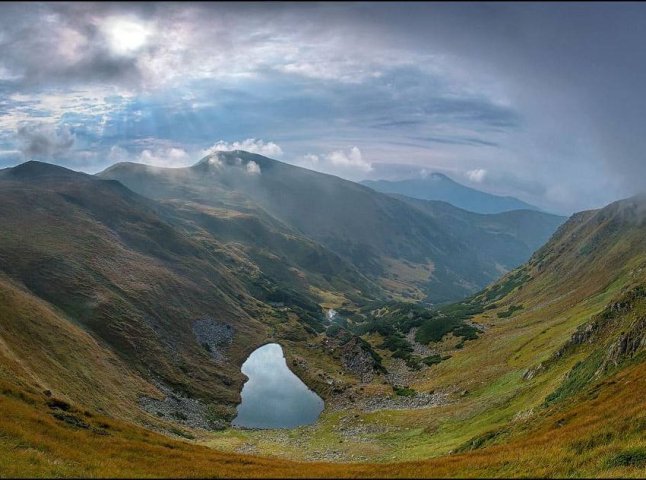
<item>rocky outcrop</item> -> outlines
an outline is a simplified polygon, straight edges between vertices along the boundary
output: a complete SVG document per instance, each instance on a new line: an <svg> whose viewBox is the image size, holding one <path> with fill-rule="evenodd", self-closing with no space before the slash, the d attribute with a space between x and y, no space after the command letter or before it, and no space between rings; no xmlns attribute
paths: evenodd
<svg viewBox="0 0 646 480"><path fill-rule="evenodd" d="M157 388L165 395L162 400L146 396L139 397L139 403L142 408L148 412L159 417L194 428L199 428L207 430L219 430L227 427L232 419L232 412L225 414L219 414L212 408L197 399L189 398L159 383L156 383Z"/></svg>
<svg viewBox="0 0 646 480"><path fill-rule="evenodd" d="M198 343L204 347L216 362L223 362L226 358L226 348L232 343L234 332L233 326L227 324L215 321L210 316L206 316L194 321L192 328L193 332Z"/></svg>
<svg viewBox="0 0 646 480"><path fill-rule="evenodd" d="M371 354L366 350L358 337L355 337L341 347L341 361L343 366L358 377L362 383L368 383L372 381L376 374L377 363Z"/></svg>
<svg viewBox="0 0 646 480"><path fill-rule="evenodd" d="M449 394L445 392L418 392L414 396L382 395L376 396L350 395L346 395L336 398L330 405L330 409L334 411L344 411L350 408L354 408L366 412L372 412L380 410L402 410L427 408L442 405L449 403Z"/></svg>
<svg viewBox="0 0 646 480"><path fill-rule="evenodd" d="M628 331L622 334L616 341L612 343L602 364L601 369L606 370L612 366L617 366L625 360L634 356L640 352L646 349L646 316L638 319L633 323Z"/></svg>
<svg viewBox="0 0 646 480"><path fill-rule="evenodd" d="M620 327L627 317L646 296L646 287L639 285L621 294L619 299L607 305L602 312L592 317L589 322L578 327L568 340L547 360L525 371L522 379L529 380L545 371L554 363L572 352L581 345L603 342L605 338L612 337L612 332ZM621 361L632 356L643 348L646 341L645 334L644 318L640 318L631 324L628 332L621 332L619 338L610 344L604 356L599 372L607 370L609 366L618 366Z"/></svg>

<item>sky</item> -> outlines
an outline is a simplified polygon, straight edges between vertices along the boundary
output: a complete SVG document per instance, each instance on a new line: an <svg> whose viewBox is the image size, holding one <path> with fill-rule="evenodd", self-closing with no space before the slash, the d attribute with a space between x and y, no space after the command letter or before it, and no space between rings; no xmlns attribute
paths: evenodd
<svg viewBox="0 0 646 480"><path fill-rule="evenodd" d="M467 185L496 194L512 195L550 211L566 214L591 208L646 190L646 3L372 3L29 3L0 3L0 169L34 159L93 173L121 160L173 167L188 166L216 150L242 149L351 180L413 178L440 171Z"/></svg>

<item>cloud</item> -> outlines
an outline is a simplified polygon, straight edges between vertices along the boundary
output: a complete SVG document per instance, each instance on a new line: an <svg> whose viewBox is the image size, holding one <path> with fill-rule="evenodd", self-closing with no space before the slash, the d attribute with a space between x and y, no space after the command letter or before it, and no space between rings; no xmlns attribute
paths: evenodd
<svg viewBox="0 0 646 480"><path fill-rule="evenodd" d="M328 154L325 158L334 166L346 169L360 170L361 171L368 172L372 170L371 164L363 159L362 153L358 147L354 146L347 152L340 150L334 151Z"/></svg>
<svg viewBox="0 0 646 480"><path fill-rule="evenodd" d="M145 23L131 17L115 16L105 19L100 27L106 38L109 47L112 52L118 55L127 56L131 56L135 54L143 48L152 34L154 33L152 28Z"/></svg>
<svg viewBox="0 0 646 480"><path fill-rule="evenodd" d="M241 141L236 141L231 143L220 140L210 147L201 151L201 156L207 156L219 151L228 151L241 150L273 158L280 157L283 155L283 151L280 146L273 142L266 142L252 138Z"/></svg>
<svg viewBox="0 0 646 480"><path fill-rule="evenodd" d="M22 153L18 150L0 150L0 168L3 168L7 166L12 166L21 163L24 159Z"/></svg>
<svg viewBox="0 0 646 480"><path fill-rule="evenodd" d="M18 144L23 155L27 158L50 158L60 156L70 151L75 142L75 136L67 125L58 126L40 123L38 124L24 125L18 129L17 134Z"/></svg>
<svg viewBox="0 0 646 480"><path fill-rule="evenodd" d="M132 153L126 149L118 145L113 145L108 151L106 157L107 161L111 164L122 162L129 162L142 163L148 165L164 167L182 167L190 165L194 162L190 154L180 147L162 145L152 146L143 149L138 154Z"/></svg>
<svg viewBox="0 0 646 480"><path fill-rule="evenodd" d="M160 148L155 150L145 149L140 153L136 160L137 162L155 166L168 167L182 167L190 165L192 163L192 159L188 153L182 148L171 147L169 148Z"/></svg>
<svg viewBox="0 0 646 480"><path fill-rule="evenodd" d="M122 162L126 162L132 160L130 155L127 150L119 146L115 145L110 148L107 157L108 161L112 164Z"/></svg>
<svg viewBox="0 0 646 480"><path fill-rule="evenodd" d="M255 175L260 175L261 171L260 166L254 161L252 160L246 163L246 171L248 174Z"/></svg>
<svg viewBox="0 0 646 480"><path fill-rule="evenodd" d="M323 163L321 158L319 155L308 153L291 162L301 167L317 171L325 171Z"/></svg>
<svg viewBox="0 0 646 480"><path fill-rule="evenodd" d="M487 170L482 168L478 169L468 170L466 173L467 178L472 182L477 183L482 183L484 180L487 174Z"/></svg>
<svg viewBox="0 0 646 480"><path fill-rule="evenodd" d="M547 187L572 193L551 195L567 209L592 208L645 187L644 137L646 64L637 61L646 38L646 6L641 4L599 5L586 10L566 3L555 6L499 4L472 5L415 3L401 10L384 3L299 4L219 3L42 3L7 3L0 5L0 148L8 150L44 150L35 143L14 134L37 117L43 122L69 125L75 141L62 159L66 141L45 141L44 153L66 162L82 149L89 166L93 161L89 152L97 152L96 162L106 161L117 144L134 160L147 149L146 160L161 162L173 155L154 146L134 145L139 139L155 137L192 153L211 143L213 138L246 139L261 135L281 145L278 151L263 151L261 146L222 142L224 148L242 148L274 157L291 156L305 166L351 178L396 174L377 167L377 163L407 163L419 168L450 170L466 181L466 172L488 167L479 185L514 185L510 194L522 197L525 186L496 180L509 171L540 186L532 203L548 200ZM359 162L350 149L354 144L362 148ZM119 104L105 100L121 97Z"/></svg>
<svg viewBox="0 0 646 480"><path fill-rule="evenodd" d="M208 164L213 167L217 168L221 168L223 165L223 163L221 159L216 156L211 156L208 160Z"/></svg>
<svg viewBox="0 0 646 480"><path fill-rule="evenodd" d="M373 170L372 164L363 158L363 154L357 146L353 146L346 150L335 150L331 152L317 154L309 153L302 155L291 162L301 167L321 172L355 180L363 179L365 175Z"/></svg>

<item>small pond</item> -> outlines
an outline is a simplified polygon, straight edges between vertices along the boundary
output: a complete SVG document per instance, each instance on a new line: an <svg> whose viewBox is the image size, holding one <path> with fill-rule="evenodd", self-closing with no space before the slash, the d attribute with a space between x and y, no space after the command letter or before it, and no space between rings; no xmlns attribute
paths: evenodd
<svg viewBox="0 0 646 480"><path fill-rule="evenodd" d="M324 407L324 401L306 386L288 367L280 345L271 343L254 350L242 366L241 370L249 379L244 385L241 393L242 401L237 410L237 415L233 422L234 426L253 428L290 428L313 423L317 420Z"/></svg>

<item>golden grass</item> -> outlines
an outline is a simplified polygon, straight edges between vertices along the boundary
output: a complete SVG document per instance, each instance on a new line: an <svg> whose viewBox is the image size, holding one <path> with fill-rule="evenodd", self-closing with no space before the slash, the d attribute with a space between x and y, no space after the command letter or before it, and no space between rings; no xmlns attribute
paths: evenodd
<svg viewBox="0 0 646 480"><path fill-rule="evenodd" d="M180 442L120 421L96 415L83 418L93 427L106 423L109 435L99 435L91 430L71 427L53 418L38 395L21 392L5 382L0 382L0 412L0 475L11 477L51 476L126 477L400 477L526 476L588 476L592 475L642 477L646 472L642 466L610 467L607 462L612 455L628 448L646 448L646 440L643 435L646 424L646 401L643 396L646 386L642 365L634 365L606 382L596 398L583 399L569 408L550 412L536 425L518 423L517 432L510 442L458 455L450 455L430 460L390 464L362 464L298 463L283 460L225 453L185 442Z"/></svg>
<svg viewBox="0 0 646 480"><path fill-rule="evenodd" d="M23 301L18 286L0 284L0 354L0 476L273 477L368 477L623 476L646 477L644 463L622 464L610 461L619 453L640 449L646 452L646 379L643 359L602 381L601 385L546 409L541 406L545 397L556 389L572 366L590 352L587 345L553 365L547 373L524 382L522 373L552 355L577 327L602 310L625 286L644 279L644 257L633 253L644 251L643 236L633 235L603 249L605 256L586 263L578 261L577 250L561 238L551 246L558 254L546 274L539 274L501 301L497 309L488 310L473 320L489 327L479 340L466 342L464 349L451 351L452 358L424 371L411 385L418 390L452 390L451 404L429 409L373 412L326 412L316 426L285 432L248 432L232 430L211 435L196 442L177 441L126 422L97 415L82 418L95 429L108 422L110 435L99 435L95 430L72 427L54 418L40 390L50 382L69 393L78 404L76 416L87 407L95 413L96 406L112 413L131 408L138 380L124 376L125 369L87 335L39 300ZM357 381L338 371L337 361L304 340L284 341L288 360L305 359L310 372L299 372L311 386L317 372L329 372L341 382L353 384ZM325 451L333 448L383 463L307 463L219 451L201 444L234 450L248 443L264 454L288 456L292 460L305 458L314 450ZM341 445L338 426L349 418L356 424L385 427L380 433L356 435ZM513 303L525 307L509 318L497 318L497 314ZM459 454L449 453L484 438L482 448ZM78 374L89 382L86 393L73 376ZM291 318L283 325L273 325L292 328L297 320ZM540 267L530 263L529 270L535 273ZM33 359L25 360L31 351L37 350ZM99 399L105 381L106 397ZM239 358L244 352L240 349L234 351Z"/></svg>

